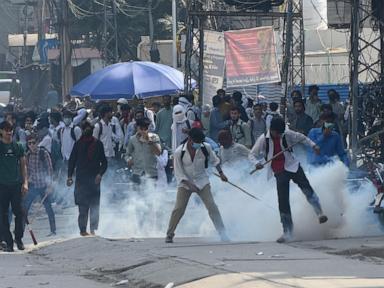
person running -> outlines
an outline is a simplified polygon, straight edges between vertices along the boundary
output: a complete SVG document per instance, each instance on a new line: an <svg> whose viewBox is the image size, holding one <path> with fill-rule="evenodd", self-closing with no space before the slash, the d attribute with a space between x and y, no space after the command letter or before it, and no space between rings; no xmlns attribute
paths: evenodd
<svg viewBox="0 0 384 288"><path fill-rule="evenodd" d="M267 164L268 170L268 179L274 174L276 179L280 217L283 228L283 235L277 239L277 243L283 243L292 240L293 225L289 197L289 185L291 180L299 186L316 213L320 224L327 222L328 218L323 213L318 197L309 182L299 162L294 156L289 147L297 143L302 143L312 148L318 155L320 150L318 146L303 134L289 130L285 130L285 123L283 119L279 118L275 118L271 120L270 132L265 135L260 136L250 153L250 159L256 163L256 169L261 169L264 167L263 162L273 160Z"/></svg>
<svg viewBox="0 0 384 288"><path fill-rule="evenodd" d="M206 171L209 162L216 167L222 181L228 181L221 168L219 159L213 151L208 143L204 142L205 137L203 131L198 128L193 128L189 131L187 141L178 147L174 153L174 165L175 175L178 185L177 196L175 206L171 215L165 241L167 243L173 243L173 238L178 224L184 214L190 197L193 192L197 193L203 202L215 227L219 234L222 241L229 241L225 229L220 213L211 193L211 188L208 175Z"/></svg>
<svg viewBox="0 0 384 288"><path fill-rule="evenodd" d="M55 215L51 205L52 202L51 197L53 189L52 188L52 179L53 171L51 158L48 152L43 148L37 146L37 135L33 134L27 137L27 141L28 151L26 156L27 164L29 190L24 200L24 207L27 217L30 208L34 200L39 196L40 196L48 216L50 228L50 234L47 236L52 236L56 235Z"/></svg>
<svg viewBox="0 0 384 288"><path fill-rule="evenodd" d="M79 211L78 223L81 236L89 236L87 230L88 214L90 214L90 232L93 236L98 228L99 220L100 194L100 184L103 176L107 169L108 163L104 152L104 148L101 141L92 136L93 128L91 124L87 122L85 122L82 127L83 133L79 141L76 142L71 153L68 165L68 172L67 185L71 186L73 182L72 176L76 168L75 197L75 204L78 205Z"/></svg>
<svg viewBox="0 0 384 288"><path fill-rule="evenodd" d="M11 205L13 214L15 215L15 240L18 250L25 250L22 240L23 236L23 222L22 199L26 194L28 190L28 180L25 153L22 145L13 141L13 127L9 122L3 121L0 125L0 210L0 234L6 243L5 251L9 252L13 252L14 250L13 246L14 242L10 229L10 225L8 217L9 206Z"/></svg>

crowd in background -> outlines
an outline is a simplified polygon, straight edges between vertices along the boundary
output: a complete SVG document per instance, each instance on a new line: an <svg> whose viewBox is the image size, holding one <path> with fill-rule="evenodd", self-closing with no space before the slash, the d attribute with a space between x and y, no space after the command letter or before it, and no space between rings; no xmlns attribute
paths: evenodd
<svg viewBox="0 0 384 288"><path fill-rule="evenodd" d="M260 102L244 97L241 92L236 91L229 95L221 88L212 99L212 104L198 105L193 95L163 96L159 102L153 101L145 103L143 99L135 98L129 101L123 97L116 102L92 101L90 97L78 98L67 96L64 103L43 112L18 108L8 105L0 116L0 122L4 124L3 131L12 131L12 143L20 143L20 154L25 155L29 190L21 203L27 213L37 195L43 200L49 219L51 235L56 235L55 217L51 206L51 202L68 205L54 189L63 183L63 175L67 176L67 186L72 184L72 174L76 173L75 202L79 207L79 227L83 236L88 235L85 229L89 210L91 213L91 234L97 229L101 178L112 177L118 169L128 167L130 180L139 186L145 178L155 182L158 188L163 189L174 180L172 155L179 146L187 141L189 131L193 128L203 129L205 140L224 163L248 157L260 136L267 133L274 118L283 118L281 114L286 113L286 124L289 129L304 134L317 144L324 140L323 130L332 131L333 140L318 146L323 149L321 155L309 154L310 163L316 165L326 163L336 154L348 166L348 157L345 151L347 140L347 126L350 108L340 103L340 98L336 90L328 90L329 103L322 103L318 96L318 86L309 86L308 97L304 98L299 91L293 91L285 104ZM95 197L92 201L83 197L93 190ZM82 183L78 178L92 177L92 182ZM7 212L7 220L12 213L3 207L3 217ZM0 185L9 185L5 182L0 180Z"/></svg>

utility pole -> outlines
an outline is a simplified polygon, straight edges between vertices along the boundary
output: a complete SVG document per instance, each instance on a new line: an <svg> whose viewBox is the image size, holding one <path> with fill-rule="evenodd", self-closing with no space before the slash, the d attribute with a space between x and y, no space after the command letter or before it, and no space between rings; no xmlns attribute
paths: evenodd
<svg viewBox="0 0 384 288"><path fill-rule="evenodd" d="M104 60L106 65L113 63L117 63L119 61L118 46L118 42L117 19L117 13L116 0L103 0L103 16L102 20L103 25L102 46L102 51ZM110 42L114 41L112 50L110 47ZM111 5L108 4L111 3Z"/></svg>
<svg viewBox="0 0 384 288"><path fill-rule="evenodd" d="M68 94L73 85L73 78L71 60L71 56L72 52L70 39L69 34L69 13L68 2L65 0L60 0L61 11L59 11L61 16L60 27L60 49L61 71L61 75L62 95L63 97Z"/></svg>
<svg viewBox="0 0 384 288"><path fill-rule="evenodd" d="M172 40L173 38L172 45L172 66L175 68L177 68L177 13L176 0L172 0Z"/></svg>
<svg viewBox="0 0 384 288"><path fill-rule="evenodd" d="M150 41L151 51L154 47L154 27L152 11L152 0L148 0L148 11L149 27L149 31Z"/></svg>

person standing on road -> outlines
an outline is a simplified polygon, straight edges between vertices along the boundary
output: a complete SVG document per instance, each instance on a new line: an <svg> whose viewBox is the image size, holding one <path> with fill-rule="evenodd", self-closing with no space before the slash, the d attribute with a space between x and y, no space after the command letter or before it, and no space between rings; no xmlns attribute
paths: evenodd
<svg viewBox="0 0 384 288"><path fill-rule="evenodd" d="M221 180L225 182L228 181L221 168L219 159L213 151L208 143L204 142L205 137L203 131L198 128L192 128L189 133L187 142L179 146L174 153L174 167L175 175L178 185L177 196L175 206L171 215L165 241L167 243L173 243L174 232L186 209L190 197L193 192L197 193L203 202L215 227L219 234L222 241L229 241L225 229L220 213L211 193L211 189L208 175L206 171L209 162L216 168L220 175Z"/></svg>
<svg viewBox="0 0 384 288"><path fill-rule="evenodd" d="M276 179L280 216L284 232L282 236L276 240L279 244L292 240L293 225L289 197L289 185L291 180L299 186L316 213L320 224L327 222L328 218L323 213L318 197L311 186L299 162L294 156L289 148L291 146L301 142L310 147L318 154L320 150L318 146L303 134L289 130L285 131L285 123L283 119L279 118L274 118L271 122L270 131L265 135L260 136L250 153L250 158L253 162L257 162L256 169L261 169L265 166L261 162L273 160L267 164L268 170L268 179L274 174Z"/></svg>
<svg viewBox="0 0 384 288"><path fill-rule="evenodd" d="M90 214L90 232L93 236L98 228L99 218L100 196L100 185L102 177L106 171L108 165L103 146L101 141L92 136L93 128L91 124L87 122L85 122L82 127L83 133L79 141L76 142L71 153L68 165L68 172L67 185L70 186L73 184L72 176L76 168L76 178L74 196L75 194L75 204L78 205L79 211L78 223L81 236L89 236L87 230L88 214Z"/></svg>
<svg viewBox="0 0 384 288"><path fill-rule="evenodd" d="M142 176L144 176L156 180L158 176L157 171L157 156L160 156L161 152L161 148L159 136L156 134L148 132L151 121L147 118L143 119L139 119L136 123L137 127L137 133L130 138L127 149L126 155L128 158L128 166L132 168L133 172L132 177L132 181L137 184L140 184Z"/></svg>
<svg viewBox="0 0 384 288"><path fill-rule="evenodd" d="M30 208L34 200L39 196L40 196L48 216L50 228L50 234L47 236L52 236L56 235L55 215L51 205L52 202L51 197L53 189L52 186L52 179L53 171L51 158L48 152L43 148L37 146L37 136L33 134L27 137L27 141L28 151L26 156L27 164L29 192L27 194L24 200L24 207L27 217Z"/></svg>
<svg viewBox="0 0 384 288"><path fill-rule="evenodd" d="M155 129L156 135L157 133L160 138L160 139L163 144L164 142L167 147L171 147L172 145L172 132L171 128L173 119L172 117L171 96L168 95L163 97L163 103L164 107L157 113L156 122L156 131Z"/></svg>
<svg viewBox="0 0 384 288"><path fill-rule="evenodd" d="M11 124L5 121L0 124L0 208L0 233L6 243L5 251L9 252L13 252L13 245L14 243L12 235L10 231L10 226L8 216L8 209L11 204L13 214L15 215L15 240L18 250L24 250L24 245L22 241L23 235L23 222L22 199L26 194L28 190L28 180L26 163L26 159L24 154L24 150L21 144L17 143L12 140L13 132L13 128Z"/></svg>

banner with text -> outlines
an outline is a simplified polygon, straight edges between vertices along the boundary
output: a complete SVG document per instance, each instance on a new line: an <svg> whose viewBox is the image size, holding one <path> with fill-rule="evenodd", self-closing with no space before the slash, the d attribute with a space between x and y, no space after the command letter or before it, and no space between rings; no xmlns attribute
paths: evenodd
<svg viewBox="0 0 384 288"><path fill-rule="evenodd" d="M204 64L203 87L203 104L212 104L212 98L216 93L217 89L223 88L224 73L225 59L225 48L224 35L222 32L208 31L204 31L204 54L203 60Z"/></svg>
<svg viewBox="0 0 384 288"><path fill-rule="evenodd" d="M226 66L227 87L235 87L262 84L279 82L280 78L279 67L277 62L276 45L272 27L259 27L257 28L231 31L225 32L225 44Z"/></svg>

